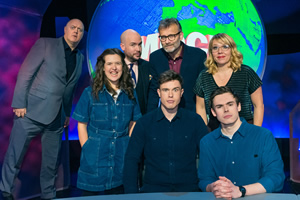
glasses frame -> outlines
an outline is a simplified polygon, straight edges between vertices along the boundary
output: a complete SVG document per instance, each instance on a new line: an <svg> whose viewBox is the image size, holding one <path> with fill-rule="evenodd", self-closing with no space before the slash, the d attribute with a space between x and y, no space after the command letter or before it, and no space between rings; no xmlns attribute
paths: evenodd
<svg viewBox="0 0 300 200"><path fill-rule="evenodd" d="M217 46L212 47L211 51L214 53L219 52L219 49L224 52L226 52L230 49L231 49L230 45L229 45L225 44L227 45ZM216 49L213 48L217 47L216 48Z"/></svg>
<svg viewBox="0 0 300 200"><path fill-rule="evenodd" d="M167 37L169 41L171 41L175 40L176 36L182 32L183 31L179 31L179 32L175 34L171 34L166 36L158 36L160 40L164 42L165 40L166 42Z"/></svg>

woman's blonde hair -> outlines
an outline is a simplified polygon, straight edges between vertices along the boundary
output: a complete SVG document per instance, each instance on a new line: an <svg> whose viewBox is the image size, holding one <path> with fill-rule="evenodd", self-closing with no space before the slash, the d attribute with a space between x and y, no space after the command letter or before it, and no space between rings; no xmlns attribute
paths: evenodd
<svg viewBox="0 0 300 200"><path fill-rule="evenodd" d="M226 45L230 45L229 46L231 50L230 64L231 62L230 68L232 68L234 72L235 72L241 68L241 65L243 61L243 55L237 50L237 46L233 39L228 35L224 33L219 33L212 37L209 43L209 47L208 52L209 50L209 55L207 59L204 64L208 68L207 72L213 75L214 74L218 71L218 68L216 62L214 61L212 53L213 43L214 40L218 40Z"/></svg>

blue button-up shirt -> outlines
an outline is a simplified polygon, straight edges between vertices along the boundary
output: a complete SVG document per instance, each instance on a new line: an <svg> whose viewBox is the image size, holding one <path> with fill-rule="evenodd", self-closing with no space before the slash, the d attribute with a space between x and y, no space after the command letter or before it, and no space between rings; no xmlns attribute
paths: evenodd
<svg viewBox="0 0 300 200"><path fill-rule="evenodd" d="M196 163L196 158L198 154L200 140L208 131L201 117L195 113L184 109L179 108L175 117L170 122L164 115L160 107L157 109L145 115L137 122L132 134L125 157L124 172L124 185L125 193L134 193L138 192L137 180L138 164L143 153L144 157L145 171L143 188L140 190L143 192L171 192L198 191L198 183Z"/></svg>
<svg viewBox="0 0 300 200"><path fill-rule="evenodd" d="M268 130L264 128L249 124L242 118L242 123L240 127L231 139L223 135L220 128L215 130L203 138L200 143L200 155L198 172L199 180L199 186L202 191L206 191L207 185L217 181L219 176L226 176L234 185L241 186L256 183L260 183L265 188L268 193L282 190L285 177L283 167L283 163L278 146L272 133Z"/></svg>
<svg viewBox="0 0 300 200"><path fill-rule="evenodd" d="M77 121L87 123L88 139L82 148L80 162L80 167L78 173L77 187L89 191L101 191L110 189L122 185L124 155L129 141L128 128L130 121L137 121L141 116L140 110L135 92L134 93L136 101L129 99L125 92L122 89L116 101L116 103L105 87L99 93L99 100L96 100L92 95L92 91L91 87L87 87L84 91L80 98L72 117Z"/></svg>

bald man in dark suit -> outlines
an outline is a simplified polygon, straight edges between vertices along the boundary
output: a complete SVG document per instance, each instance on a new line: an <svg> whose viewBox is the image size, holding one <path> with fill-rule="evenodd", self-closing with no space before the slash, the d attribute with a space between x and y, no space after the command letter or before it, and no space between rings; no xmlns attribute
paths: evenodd
<svg viewBox="0 0 300 200"><path fill-rule="evenodd" d="M150 71L150 66L151 66L149 62L142 59L141 60L142 42L141 37L139 33L132 29L128 29L122 33L121 38L121 42L120 46L123 51L125 55L125 61L129 68L132 77L134 82L140 108L143 115L146 113L148 97L148 90L151 78Z"/></svg>

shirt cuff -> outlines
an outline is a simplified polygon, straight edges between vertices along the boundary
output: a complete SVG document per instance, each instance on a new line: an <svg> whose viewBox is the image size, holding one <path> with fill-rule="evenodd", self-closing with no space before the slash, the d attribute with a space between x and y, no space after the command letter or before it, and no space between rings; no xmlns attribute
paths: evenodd
<svg viewBox="0 0 300 200"><path fill-rule="evenodd" d="M207 185L211 184L213 182L209 181L200 181L198 185L202 192L206 192L206 189Z"/></svg>
<svg viewBox="0 0 300 200"><path fill-rule="evenodd" d="M85 117L74 112L72 115L72 117L73 119L78 121L81 122L88 122L89 120Z"/></svg>
<svg viewBox="0 0 300 200"><path fill-rule="evenodd" d="M267 193L271 193L277 191L274 189L276 189L274 184L272 180L266 177L261 178L258 182L259 183L265 188L266 192Z"/></svg>

